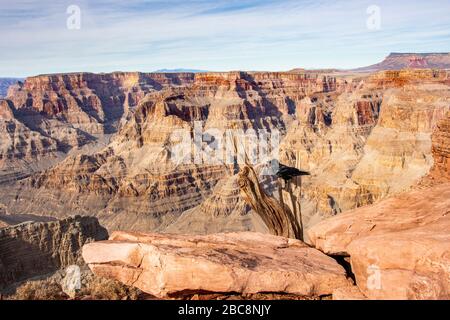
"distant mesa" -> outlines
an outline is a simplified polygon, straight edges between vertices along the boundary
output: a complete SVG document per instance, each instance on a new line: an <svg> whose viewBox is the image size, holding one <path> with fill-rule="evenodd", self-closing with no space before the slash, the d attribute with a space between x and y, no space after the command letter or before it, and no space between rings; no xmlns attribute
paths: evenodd
<svg viewBox="0 0 450 320"><path fill-rule="evenodd" d="M342 70L336 69L311 69L299 68L295 68L293 69L288 72L293 73L331 73L335 73L340 71Z"/></svg>
<svg viewBox="0 0 450 320"><path fill-rule="evenodd" d="M373 72L385 70L398 70L407 68L414 69L450 69L450 53L392 53L385 58L382 62L369 66L352 70L352 71L363 72Z"/></svg>
<svg viewBox="0 0 450 320"><path fill-rule="evenodd" d="M187 69L180 68L176 69L160 69L153 72L156 73L199 73L210 72L206 70L192 69Z"/></svg>
<svg viewBox="0 0 450 320"><path fill-rule="evenodd" d="M349 70L329 68L325 69L315 69L295 68L289 71L291 73L303 73L301 74L309 73L330 74L354 72L369 73L388 70L417 69L450 69L450 53L399 53L395 52L390 54L381 62L368 66Z"/></svg>

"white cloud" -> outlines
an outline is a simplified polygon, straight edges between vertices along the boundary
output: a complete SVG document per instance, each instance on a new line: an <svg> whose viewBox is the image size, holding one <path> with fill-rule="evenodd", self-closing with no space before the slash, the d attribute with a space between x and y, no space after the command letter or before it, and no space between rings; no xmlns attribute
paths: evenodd
<svg viewBox="0 0 450 320"><path fill-rule="evenodd" d="M449 1L430 0L425 3L418 1L398 1L394 3L387 1L268 1L244 0L238 1L208 1L204 0L184 1L117 1L98 1L76 0L57 2L47 0L37 1L18 0L12 3L0 0L0 24L2 40L0 44L0 75L27 75L52 72L134 70L150 71L155 69L181 67L213 70L248 69L289 69L295 67L354 67L375 62L391 51L450 51L450 17L443 13L450 12ZM372 32L366 28L366 8L372 4L380 5L382 12L381 31ZM72 4L79 5L82 11L82 26L80 31L66 30L66 7Z"/></svg>

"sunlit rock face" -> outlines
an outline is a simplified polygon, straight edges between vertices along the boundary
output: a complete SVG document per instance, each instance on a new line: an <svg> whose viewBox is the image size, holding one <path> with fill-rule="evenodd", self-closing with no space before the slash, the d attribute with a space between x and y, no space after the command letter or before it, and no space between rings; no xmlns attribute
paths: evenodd
<svg viewBox="0 0 450 320"><path fill-rule="evenodd" d="M450 184L446 182L429 188L411 191L390 197L375 204L353 210L321 222L309 230L310 242L318 249L328 254L349 256L358 287L367 298L376 299L448 299L450 295L449 276L450 258L450 237L448 232L450 225Z"/></svg>
<svg viewBox="0 0 450 320"><path fill-rule="evenodd" d="M401 72L382 72L369 77L357 89L334 96L324 95L306 98L297 110L297 121L290 127L282 145L282 158L294 165L299 158L302 167L314 173L312 177L304 179L303 213L306 225L310 227L325 217L331 216L350 209L375 202L389 195L406 191L428 173L433 164L431 134L450 108L450 92L446 81L449 77L446 73L427 70L410 71Z"/></svg>
<svg viewBox="0 0 450 320"><path fill-rule="evenodd" d="M449 109L448 73L429 70L408 70L356 76L293 72L288 73L250 72L159 74L132 73L51 75L34 77L11 89L0 115L8 121L17 121L34 136L24 144L11 143L8 152L17 155L26 145L52 157L52 162L29 151L28 156L36 167L31 170L22 164L20 173L28 178L17 181L17 174L1 186L0 200L11 213L49 214L58 217L74 214L95 215L110 229L204 233L227 231L267 231L258 216L243 203L238 191L235 174L240 167L227 163L211 163L190 153L196 148L193 143L187 146L185 158L175 158L173 151L179 141L173 137L177 129L187 134L189 142L195 138L196 130L200 130L203 148L213 142L207 139L209 132L223 133L230 129L235 146L248 138L252 129L257 134L279 132L281 162L311 171L312 176L303 179L301 202L304 225L309 227L325 218L381 199L391 194L404 191L423 177L433 165L430 134ZM269 193L274 191L273 177L262 180ZM248 133L242 141L237 136L238 131ZM14 156L12 163L20 164L20 156Z"/></svg>
<svg viewBox="0 0 450 320"><path fill-rule="evenodd" d="M75 74L43 75L29 78L10 87L6 98L1 101L1 131L5 132L6 140L2 142L2 148L0 155L3 159L9 159L8 163L0 163L0 181L26 176L34 172L46 169L56 164L72 153L90 153L103 147L108 143L110 134L116 132L122 118L124 122L131 111L148 92L160 90L165 87L182 85L193 81L193 74L153 74L131 73L94 74L86 73L73 73Z"/></svg>
<svg viewBox="0 0 450 320"><path fill-rule="evenodd" d="M121 72L120 73L102 74L81 73L52 75L44 75L27 78L24 82L10 88L8 92L8 97L18 109L24 109L34 111L46 116L66 122L89 133L101 133L113 129L108 127L114 125L114 121L121 117L131 107L136 106L146 93L166 87L186 84L193 81L193 74L152 74Z"/></svg>
<svg viewBox="0 0 450 320"><path fill-rule="evenodd" d="M429 174L421 181L421 185L425 186L438 184L444 182L450 181L450 112L447 112L446 116L438 122L436 127L432 135L432 151L434 162L434 164Z"/></svg>
<svg viewBox="0 0 450 320"><path fill-rule="evenodd" d="M114 232L109 240L87 244L83 248L83 258L94 273L100 276L118 280L128 285L135 286L147 293L160 298L177 297L187 292L196 293L206 292L230 294L230 293L245 294L268 293L293 294L306 298L315 298L332 294L335 289L351 287L351 283L346 277L344 268L333 259L297 240L250 232L215 234L204 236L169 235L142 233Z"/></svg>
<svg viewBox="0 0 450 320"><path fill-rule="evenodd" d="M249 130L271 132L275 129L284 135L287 127L294 117L297 103L313 92L334 92L338 86L335 78L321 75L278 73L257 73L232 72L228 73L172 74L115 73L102 75L80 74L41 76L28 79L22 84L10 90L9 99L19 113L38 114L47 121L55 121L78 131L92 139L68 153L64 160L17 183L13 189L5 190L3 200L12 211L17 213L31 210L37 214L42 214L44 210L57 217L73 213L96 215L110 228L122 228L138 230L153 230L168 227L183 212L196 207L209 198L218 181L233 172L229 166L195 161L176 163L171 158L172 136L174 131L182 129L191 134L197 125L202 131L215 130ZM117 134L107 139L103 138L116 130Z"/></svg>
<svg viewBox="0 0 450 320"><path fill-rule="evenodd" d="M448 259L450 251L449 233L450 221L449 217L450 179L448 172L448 147L450 130L449 123L449 115L448 110L446 116L437 122L432 134L432 155L434 162L432 169L419 183L412 186L412 190L391 195L375 204L351 210L319 223L308 230L309 240L312 245L327 254L347 256L351 264L352 271L355 275L357 285L364 298L375 299L446 299L450 298L449 273L450 260ZM353 291L340 290L332 297L339 299L354 295Z"/></svg>
<svg viewBox="0 0 450 320"><path fill-rule="evenodd" d="M361 71L367 71L374 72L382 70L399 70L407 68L412 69L426 69L430 68L439 69L450 69L450 53L391 53L381 62L377 64L362 68L356 70Z"/></svg>

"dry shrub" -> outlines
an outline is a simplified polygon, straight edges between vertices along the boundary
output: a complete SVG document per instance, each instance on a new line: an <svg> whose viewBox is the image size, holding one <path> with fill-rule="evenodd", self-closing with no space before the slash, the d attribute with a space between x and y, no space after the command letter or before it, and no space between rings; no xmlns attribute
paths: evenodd
<svg viewBox="0 0 450 320"><path fill-rule="evenodd" d="M13 300L64 300L69 297L62 291L60 284L55 281L51 279L44 279L46 280L30 281L26 282L19 286L16 290L15 294L8 297L8 299Z"/></svg>
<svg viewBox="0 0 450 320"><path fill-rule="evenodd" d="M75 298L77 300L135 300L139 299L141 295L141 291L135 288L126 286L119 282L114 280L99 277L94 275L90 272L85 272L82 276L82 286ZM67 300L71 298L64 292L61 285L61 277L53 276L42 280L30 280L19 285L13 294L4 296L8 300Z"/></svg>
<svg viewBox="0 0 450 320"><path fill-rule="evenodd" d="M83 286L79 294L81 299L104 300L137 300L141 293L138 289L131 287L126 286L119 282L114 280L103 278L96 276L90 276L85 286Z"/></svg>

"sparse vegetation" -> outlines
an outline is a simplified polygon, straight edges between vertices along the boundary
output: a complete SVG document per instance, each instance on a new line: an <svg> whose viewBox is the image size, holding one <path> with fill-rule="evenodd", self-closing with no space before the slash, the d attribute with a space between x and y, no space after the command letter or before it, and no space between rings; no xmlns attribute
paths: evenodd
<svg viewBox="0 0 450 320"><path fill-rule="evenodd" d="M50 279L45 280L31 281L27 281L17 288L15 294L6 297L6 299L11 300L65 300L69 297L63 292L60 284L56 280Z"/></svg>
<svg viewBox="0 0 450 320"><path fill-rule="evenodd" d="M141 293L138 289L131 287L126 286L117 281L109 279L99 277L92 275L87 283L87 285L81 289L79 296L83 299L102 300L137 300Z"/></svg>
<svg viewBox="0 0 450 320"><path fill-rule="evenodd" d="M142 293L138 289L126 286L117 281L96 276L89 272L83 275L82 283L82 287L75 297L75 300L138 300ZM8 300L69 300L70 298L63 290L57 275L41 280L32 280L24 282L17 287L14 293L3 297Z"/></svg>

